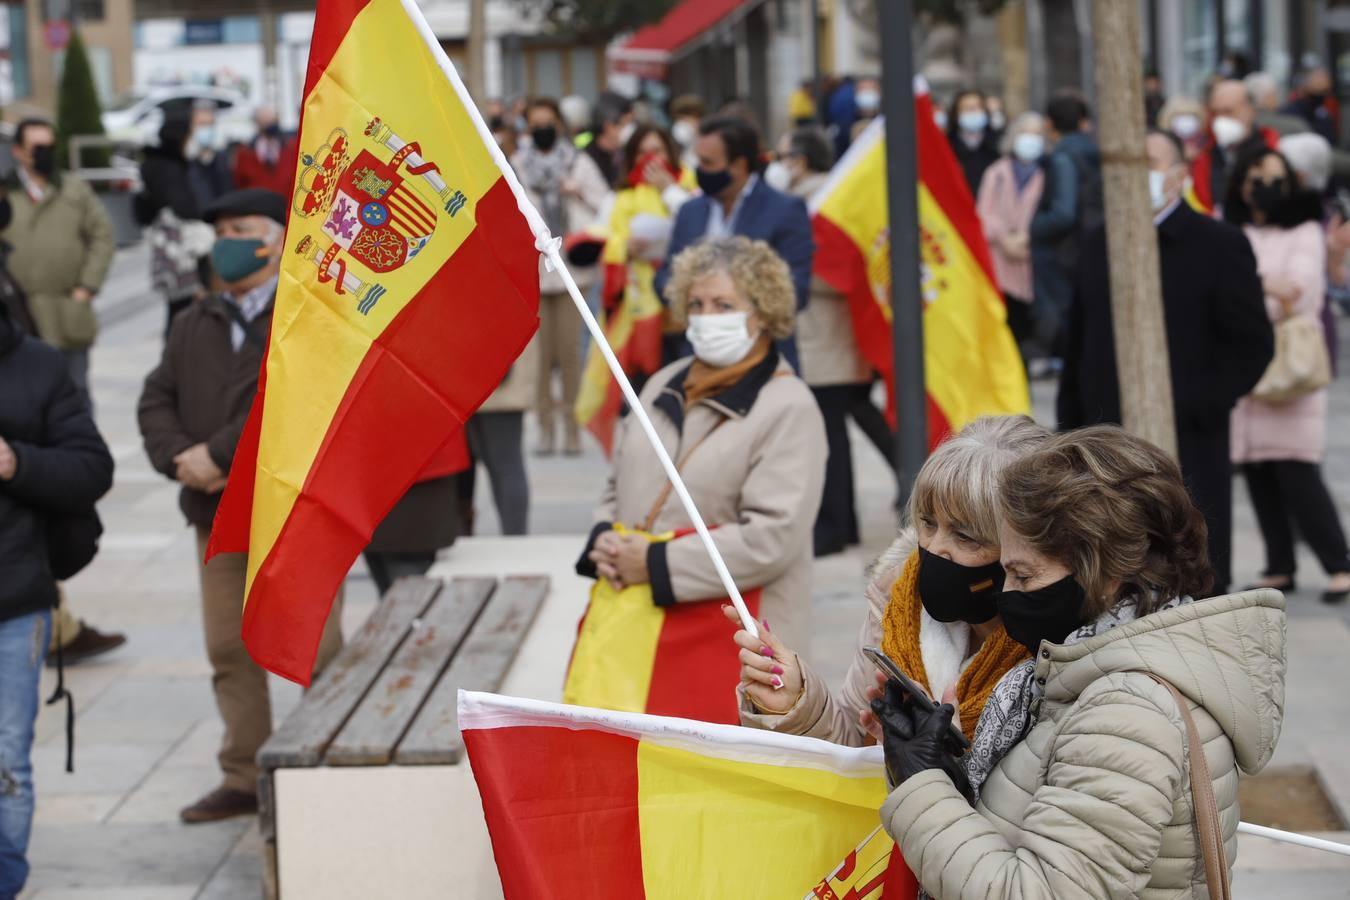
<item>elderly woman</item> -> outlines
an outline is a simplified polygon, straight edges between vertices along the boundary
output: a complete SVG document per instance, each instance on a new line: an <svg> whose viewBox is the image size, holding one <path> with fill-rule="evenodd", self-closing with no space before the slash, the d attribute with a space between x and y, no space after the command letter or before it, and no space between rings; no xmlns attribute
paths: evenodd
<svg viewBox="0 0 1350 900"><path fill-rule="evenodd" d="M975 724L994 686L1011 667L1027 658L1027 650L1008 636L994 611L993 598L1002 584L996 514L1002 470L1038 446L1049 434L1026 417L980 418L941 445L921 468L911 493L909 515L915 530L905 532L875 566L876 575L865 590L868 611L841 694L833 694L820 676L802 661L784 634L765 631L760 639L740 630L735 636L742 660L742 724L857 746L864 744L870 722L866 692L875 682L876 669L862 648L879 645L906 675L940 699L955 699L973 738Z"/></svg>
<svg viewBox="0 0 1350 900"><path fill-rule="evenodd" d="M998 284L1005 297L1008 325L1025 358L1033 331L1033 298L1029 235L1030 223L1040 202L1044 179L1040 163L1045 151L1045 120L1036 112L1025 112L1015 119L1005 141L1007 154L987 169L979 186L977 198L977 211L990 248Z"/></svg>
<svg viewBox="0 0 1350 900"><path fill-rule="evenodd" d="M981 731L991 722L1026 737L989 769L976 753L962 767L947 752L951 707L925 713L892 685L872 706L881 722L891 795L882 807L882 821L929 894L951 900L958 898L1204 898L1229 876L1214 848L1236 849L1238 771L1251 774L1266 766L1274 751L1282 719L1285 669L1284 604L1279 592L1262 590L1193 602L1211 583L1203 518L1188 496L1177 465L1153 445L1110 425L1058 435L1005 470L1002 489L1001 556L1007 579L996 604L1008 632L1035 654L1001 681L982 716ZM1217 807L1217 825L1197 812L1213 806ZM979 793L974 809L965 795Z"/></svg>
<svg viewBox="0 0 1350 900"><path fill-rule="evenodd" d="M795 296L788 267L767 244L737 236L704 241L677 256L667 294L674 317L686 323L695 358L672 363L651 377L640 398L681 475L739 589L762 588L760 615L799 645L807 638L811 590L811 535L821 497L826 455L824 424L811 392L779 355L774 342L792 333ZM690 528L692 523L680 502L670 494L666 476L642 429L628 415L618 427L611 470L590 542L577 571L609 579L616 587L649 583L656 605L722 598L727 594L699 538L692 533L663 543L613 530L616 523L658 535Z"/></svg>

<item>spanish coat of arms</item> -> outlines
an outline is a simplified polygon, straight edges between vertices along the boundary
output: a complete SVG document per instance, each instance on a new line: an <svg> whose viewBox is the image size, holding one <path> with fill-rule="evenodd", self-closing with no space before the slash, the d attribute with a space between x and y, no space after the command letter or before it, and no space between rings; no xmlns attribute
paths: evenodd
<svg viewBox="0 0 1350 900"><path fill-rule="evenodd" d="M432 240L441 210L453 218L468 202L464 194L447 186L437 165L423 158L418 143L404 141L378 118L371 119L363 133L372 148L354 148L346 130L336 128L321 147L301 156L301 169L293 201L293 213L302 219L319 221L321 238L307 233L294 249L318 268L320 283L332 283L335 294L354 296L358 311L367 316L386 291L374 278L398 269L416 257Z"/></svg>

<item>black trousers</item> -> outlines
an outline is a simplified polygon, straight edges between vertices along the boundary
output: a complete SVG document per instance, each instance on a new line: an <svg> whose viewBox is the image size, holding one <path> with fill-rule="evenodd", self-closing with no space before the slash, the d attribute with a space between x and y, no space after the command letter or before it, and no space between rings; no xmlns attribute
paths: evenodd
<svg viewBox="0 0 1350 900"><path fill-rule="evenodd" d="M870 441L893 467L894 460L894 439L883 413L870 402L870 384L847 384L842 385L816 386L811 387L824 418L828 451L822 503L814 528L815 555L820 556L841 552L847 547L860 542L856 508L854 480L847 420L853 417Z"/></svg>
<svg viewBox="0 0 1350 900"><path fill-rule="evenodd" d="M1229 453L1229 433L1226 421L1222 428L1212 431L1178 430L1178 454L1184 480L1193 500L1204 516L1207 525L1209 557L1215 573L1214 596L1226 593L1231 581L1232 507L1232 469Z"/></svg>
<svg viewBox="0 0 1350 900"><path fill-rule="evenodd" d="M1296 569L1295 548L1295 529L1310 546L1327 574L1350 572L1350 550L1334 503L1323 480L1319 465L1300 461L1272 461L1246 464L1242 468L1266 548L1267 560L1266 575L1294 575Z"/></svg>

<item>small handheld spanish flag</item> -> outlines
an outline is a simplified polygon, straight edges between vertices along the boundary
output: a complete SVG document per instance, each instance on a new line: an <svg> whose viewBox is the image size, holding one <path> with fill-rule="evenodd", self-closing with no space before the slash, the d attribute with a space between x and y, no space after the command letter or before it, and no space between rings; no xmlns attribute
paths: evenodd
<svg viewBox="0 0 1350 900"><path fill-rule="evenodd" d="M336 590L380 521L493 390L529 341L538 324L538 254L528 206L520 207L512 175L451 65L412 0L319 0L304 94L297 169L272 329L257 396L238 448L207 553L248 552L243 638L252 657L266 669L307 685L323 627Z"/></svg>

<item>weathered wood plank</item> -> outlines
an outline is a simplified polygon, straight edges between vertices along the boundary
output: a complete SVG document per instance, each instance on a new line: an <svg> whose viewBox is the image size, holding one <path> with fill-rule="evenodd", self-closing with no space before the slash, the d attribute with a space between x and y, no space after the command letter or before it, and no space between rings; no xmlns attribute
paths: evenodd
<svg viewBox="0 0 1350 900"><path fill-rule="evenodd" d="M394 760L397 764L410 765L456 764L462 755L463 745L457 722L457 694L459 689L493 691L500 687L549 589L549 578L542 576L512 576L504 579L397 749Z"/></svg>
<svg viewBox="0 0 1350 900"><path fill-rule="evenodd" d="M368 766L389 764L396 747L439 678L454 657L497 585L495 578L454 578L415 624L408 637L328 748L323 760L329 766Z"/></svg>
<svg viewBox="0 0 1350 900"><path fill-rule="evenodd" d="M405 638L414 619L421 615L441 589L442 581L427 579L406 579L401 581L383 598L362 627L305 695L301 703L262 747L259 754L260 765L266 771L280 767L312 767L320 764L324 751L341 729Z"/></svg>

